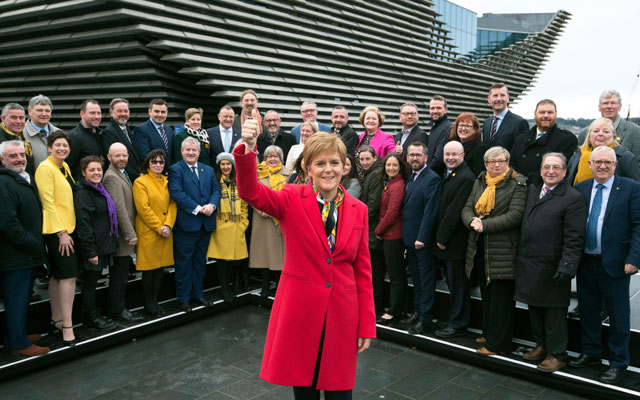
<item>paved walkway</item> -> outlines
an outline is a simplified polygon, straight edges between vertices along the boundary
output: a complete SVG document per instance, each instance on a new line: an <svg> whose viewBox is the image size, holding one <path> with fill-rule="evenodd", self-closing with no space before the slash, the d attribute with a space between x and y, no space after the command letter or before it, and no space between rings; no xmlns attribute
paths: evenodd
<svg viewBox="0 0 640 400"><path fill-rule="evenodd" d="M241 308L156 334L125 344L0 384L0 396L3 400L62 399L151 399L155 400L210 399L272 399L276 400L293 399L291 388L268 384L258 378L269 310L248 305ZM481 399L543 399L564 400L581 398L544 387L491 372L377 339L360 357L354 399L422 399L436 400Z"/></svg>

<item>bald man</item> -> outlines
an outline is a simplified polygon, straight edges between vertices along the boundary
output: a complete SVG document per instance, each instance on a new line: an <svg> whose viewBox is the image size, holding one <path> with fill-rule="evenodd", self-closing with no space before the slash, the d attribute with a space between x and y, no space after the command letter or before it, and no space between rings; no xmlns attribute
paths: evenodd
<svg viewBox="0 0 640 400"><path fill-rule="evenodd" d="M125 322L135 322L140 321L144 318L128 310L125 304L129 267L131 263L131 255L135 253L135 246L137 242L137 236L134 228L136 211L133 199L131 176L127 173L126 168L129 158L126 145L116 141L109 148L107 156L110 164L104 175L103 185L112 198L116 206L118 222L119 248L114 255L114 263L110 268L109 274L110 278L109 287L109 312L115 319Z"/></svg>

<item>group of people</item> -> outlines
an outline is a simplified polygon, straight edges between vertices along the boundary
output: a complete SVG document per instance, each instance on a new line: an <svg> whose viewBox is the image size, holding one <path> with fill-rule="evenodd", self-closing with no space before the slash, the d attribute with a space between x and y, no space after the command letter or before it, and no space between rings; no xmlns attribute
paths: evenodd
<svg viewBox="0 0 640 400"><path fill-rule="evenodd" d="M27 119L23 107L13 102L3 107L0 134L0 206L4 211L0 217L0 270L9 346L16 355L40 355L50 350L31 343L38 338L25 333L25 323L34 267L45 264L50 268L51 333L58 333L66 346L75 344L72 315L76 279L82 270L82 298L85 324L96 329L113 328L116 319L137 321L143 318L127 309L125 302L127 275L135 252L135 268L141 271L146 313L156 317L166 313L157 301L165 266L175 265L177 299L182 310L190 311L194 304L209 305L202 292L207 258L214 258L225 301L234 300L229 283L234 271L246 284L248 267L261 269L262 295L268 296L272 279L279 283L262 366L265 379L294 386L343 390L354 383L321 369L320 354L355 368L355 350L363 351L375 334L375 323L387 325L400 321L413 334L430 332L447 339L465 333L470 322L470 285L477 281L482 293L483 335L477 339L480 356L511 352L515 300L528 304L536 347L523 356L540 362L537 369L551 373L567 365L567 314L572 278L577 275L583 355L569 364L580 368L601 361L600 312L605 305L611 319L609 368L600 378L607 383L619 382L629 362L629 276L637 271L639 253L640 127L620 118L621 99L617 91L604 91L598 104L602 116L577 136L556 126L557 105L550 99L541 100L534 111L535 127L508 109L508 88L499 82L489 89L488 101L494 113L482 125L472 113L460 113L453 123L448 119L447 99L436 94L429 102L429 125L426 132L418 126L418 106L409 102L399 108L402 131L392 134L381 130L386 117L377 107L367 106L358 116L364 132L357 134L343 105L332 109L331 126L318 122L315 102L301 104L302 122L287 133L277 110L258 111L258 94L249 88L240 95L241 113L226 105L219 110L217 127L202 129L203 109L187 109L183 128L177 133L166 123L168 104L160 98L149 102L149 121L131 129L128 100L117 97L110 104L110 123L101 131L102 110L95 99L82 102L79 125L67 133L50 124L52 103L45 95L30 99ZM437 330L434 321L436 275L442 265L451 299L448 325ZM104 268L109 268L109 315L101 315L95 304L95 285ZM291 343L299 345L301 373L284 366ZM315 232L322 237L327 249L307 252L304 244L315 240ZM346 331L357 343L352 354L337 337ZM407 265L414 288L413 305L408 302ZM350 312L349 325L333 316L345 307ZM274 325L290 326L297 321L308 322L288 333ZM337 275L340 262L352 267L343 278ZM345 225L349 225L348 246L339 241ZM385 298L384 280L387 273L390 281L389 299ZM314 331L311 337L298 338L306 328ZM301 306L310 304L323 318Z"/></svg>

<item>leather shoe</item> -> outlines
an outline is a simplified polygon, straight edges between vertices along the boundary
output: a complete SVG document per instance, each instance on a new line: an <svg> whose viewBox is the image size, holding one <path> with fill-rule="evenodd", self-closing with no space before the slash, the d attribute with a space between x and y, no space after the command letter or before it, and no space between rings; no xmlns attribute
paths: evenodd
<svg viewBox="0 0 640 400"><path fill-rule="evenodd" d="M395 318L384 318L381 316L376 320L376 324L382 325L384 326L388 326L395 322Z"/></svg>
<svg viewBox="0 0 640 400"><path fill-rule="evenodd" d="M179 305L180 310L186 312L191 312L192 310L192 308L189 302L180 302Z"/></svg>
<svg viewBox="0 0 640 400"><path fill-rule="evenodd" d="M604 383L610 384L614 384L619 383L622 379L627 369L621 369L613 367L609 367L600 377L599 380Z"/></svg>
<svg viewBox="0 0 640 400"><path fill-rule="evenodd" d="M537 369L543 372L549 373L553 373L566 366L566 362L561 361L551 355L547 355L547 356L539 365L538 363Z"/></svg>
<svg viewBox="0 0 640 400"><path fill-rule="evenodd" d="M567 317L569 318L576 319L580 319L580 310L579 305L577 305L567 313Z"/></svg>
<svg viewBox="0 0 640 400"><path fill-rule="evenodd" d="M576 368L583 368L590 365L597 364L601 364L601 357L597 356L591 356L583 354L581 354L576 360L572 360L568 362L569 366Z"/></svg>
<svg viewBox="0 0 640 400"><path fill-rule="evenodd" d="M417 334L426 333L428 330L432 325L432 323L427 322L420 320L415 324L408 329L408 333L413 334Z"/></svg>
<svg viewBox="0 0 640 400"><path fill-rule="evenodd" d="M527 360L533 361L537 361L545 359L546 356L547 358L547 353L545 347L541 345L537 344L535 348L523 354L523 358Z"/></svg>
<svg viewBox="0 0 640 400"><path fill-rule="evenodd" d="M450 338L454 338L465 334L467 330L457 330L451 327L446 327L442 329L439 329L434 332L436 336L447 339Z"/></svg>
<svg viewBox="0 0 640 400"><path fill-rule="evenodd" d="M95 329L102 330L107 330L111 329L115 327L115 323L112 319L102 317L99 313L94 313L89 316L85 321L85 326Z"/></svg>
<svg viewBox="0 0 640 400"><path fill-rule="evenodd" d="M198 299L194 300L197 305L201 305L206 307L207 306L211 306L213 303L209 301L204 298L200 298L202 299Z"/></svg>
<svg viewBox="0 0 640 400"><path fill-rule="evenodd" d="M475 339L475 341L476 343L481 344L485 344L486 342L486 338L482 336L481 336Z"/></svg>
<svg viewBox="0 0 640 400"><path fill-rule="evenodd" d="M29 356L27 357L42 355L47 353L51 350L47 347L41 347L34 344L30 344L32 345L24 349L18 350L12 350L13 355Z"/></svg>
<svg viewBox="0 0 640 400"><path fill-rule="evenodd" d="M402 319L400 322L405 325L412 325L416 324L419 320L417 313L413 313L406 318Z"/></svg>
<svg viewBox="0 0 640 400"><path fill-rule="evenodd" d="M482 347L478 349L477 348L476 353L479 355L484 356L503 355L506 353L502 352L493 352L489 350L485 347Z"/></svg>
<svg viewBox="0 0 640 400"><path fill-rule="evenodd" d="M143 320L144 318L138 314L134 313L127 309L123 309L120 313L116 314L113 315L114 318L121 321L128 322L138 322Z"/></svg>

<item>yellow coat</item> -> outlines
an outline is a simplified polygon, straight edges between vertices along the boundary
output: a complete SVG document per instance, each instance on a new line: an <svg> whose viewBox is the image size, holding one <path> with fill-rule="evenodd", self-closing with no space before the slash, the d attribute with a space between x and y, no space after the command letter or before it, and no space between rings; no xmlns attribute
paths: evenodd
<svg viewBox="0 0 640 400"><path fill-rule="evenodd" d="M248 204L239 198L237 192L237 186L234 194L240 203L240 221L235 222L221 216L220 207L217 213L216 230L212 232L207 253L207 257L224 260L240 260L248 257L247 247L245 233L249 225L248 214ZM225 202L230 203L229 199L220 199ZM221 178L220 182L221 188L224 183ZM228 209L232 205L228 204Z"/></svg>
<svg viewBox="0 0 640 400"><path fill-rule="evenodd" d="M173 228L176 219L177 209L176 203L170 197L168 186L168 180L166 176L158 176L149 170L146 174L141 176L134 181L133 188L134 203L137 211L135 224L138 241L137 247L136 270L150 270L174 264L173 249L173 233L166 239L159 234L163 224Z"/></svg>
<svg viewBox="0 0 640 400"><path fill-rule="evenodd" d="M53 234L65 230L70 234L75 231L76 222L73 198L73 191L71 186L58 167L49 159L45 159L38 167L35 174L35 181L41 201L43 210L43 234ZM63 167L69 176L71 176L70 170L67 164L63 161Z"/></svg>

